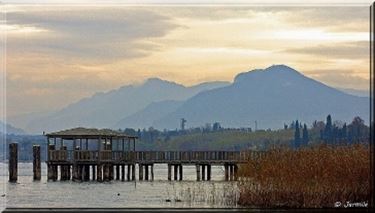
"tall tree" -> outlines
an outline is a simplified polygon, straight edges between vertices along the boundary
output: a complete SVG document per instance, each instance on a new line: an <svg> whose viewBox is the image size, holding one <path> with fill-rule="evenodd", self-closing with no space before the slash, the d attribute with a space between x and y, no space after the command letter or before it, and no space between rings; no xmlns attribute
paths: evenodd
<svg viewBox="0 0 375 213"><path fill-rule="evenodd" d="M332 120L331 115L328 115L326 121L326 123L324 131L324 138L326 142L327 143L331 143L332 141Z"/></svg>
<svg viewBox="0 0 375 213"><path fill-rule="evenodd" d="M305 123L303 126L303 133L302 138L303 146L307 146L308 142L308 135L307 126Z"/></svg>
<svg viewBox="0 0 375 213"><path fill-rule="evenodd" d="M295 129L294 140L295 148L299 148L300 146L301 141L300 134L299 125L298 120L296 120L295 125Z"/></svg>

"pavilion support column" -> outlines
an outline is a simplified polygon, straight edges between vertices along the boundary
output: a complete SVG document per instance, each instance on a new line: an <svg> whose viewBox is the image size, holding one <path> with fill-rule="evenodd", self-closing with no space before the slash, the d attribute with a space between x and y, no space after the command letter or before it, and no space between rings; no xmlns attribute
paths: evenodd
<svg viewBox="0 0 375 213"><path fill-rule="evenodd" d="M96 176L96 165L92 165L91 168L92 166L92 180L95 180Z"/></svg>
<svg viewBox="0 0 375 213"><path fill-rule="evenodd" d="M98 182L102 182L103 180L103 165L102 164L98 164L97 167L97 180Z"/></svg>
<svg viewBox="0 0 375 213"><path fill-rule="evenodd" d="M52 178L53 181L57 181L58 177L58 165L54 165L52 166L53 170L52 168L53 172L51 173L53 173L53 177Z"/></svg>
<svg viewBox="0 0 375 213"><path fill-rule="evenodd" d="M168 164L168 180L171 181L171 166L172 168L171 164Z"/></svg>
<svg viewBox="0 0 375 213"><path fill-rule="evenodd" d="M174 166L174 180L177 180L178 178L178 166L176 163Z"/></svg>
<svg viewBox="0 0 375 213"><path fill-rule="evenodd" d="M71 165L67 165L66 167L67 171L66 170L67 180L71 180Z"/></svg>
<svg viewBox="0 0 375 213"><path fill-rule="evenodd" d="M104 164L104 169L103 167L104 173L104 181L109 181L110 179L110 165L108 164Z"/></svg>
<svg viewBox="0 0 375 213"><path fill-rule="evenodd" d="M74 181L78 181L78 166L75 162L73 165L73 170L72 168L73 172L73 175L72 180Z"/></svg>
<svg viewBox="0 0 375 213"><path fill-rule="evenodd" d="M121 180L124 181L125 179L125 165L121 165Z"/></svg>
<svg viewBox="0 0 375 213"><path fill-rule="evenodd" d="M130 181L131 179L131 165L130 164L126 165L127 167L127 181Z"/></svg>
<svg viewBox="0 0 375 213"><path fill-rule="evenodd" d="M41 180L41 169L40 152L40 145L33 145L33 180Z"/></svg>
<svg viewBox="0 0 375 213"><path fill-rule="evenodd" d="M143 180L143 169L144 165L143 164L139 164L139 180Z"/></svg>
<svg viewBox="0 0 375 213"><path fill-rule="evenodd" d="M203 181L206 180L206 167L203 163L201 166L202 166L202 179Z"/></svg>
<svg viewBox="0 0 375 213"><path fill-rule="evenodd" d="M90 179L90 165L84 165L85 175L84 174L84 179L85 181L89 181Z"/></svg>
<svg viewBox="0 0 375 213"><path fill-rule="evenodd" d="M200 181L201 180L200 173L201 175L200 170L200 165L198 164L196 164L196 169L197 181Z"/></svg>
<svg viewBox="0 0 375 213"><path fill-rule="evenodd" d="M116 165L116 180L120 180L120 165Z"/></svg>
<svg viewBox="0 0 375 213"><path fill-rule="evenodd" d="M132 178L133 182L135 179L135 175L136 169L134 168L136 168L134 163L133 165L132 163Z"/></svg>

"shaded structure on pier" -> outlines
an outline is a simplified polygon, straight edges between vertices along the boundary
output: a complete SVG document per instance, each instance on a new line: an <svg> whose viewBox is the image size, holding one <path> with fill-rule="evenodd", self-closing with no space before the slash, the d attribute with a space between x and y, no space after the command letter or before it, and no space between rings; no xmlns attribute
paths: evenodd
<svg viewBox="0 0 375 213"><path fill-rule="evenodd" d="M168 168L168 172L167 176L168 180L183 180L183 165L196 165L197 180L211 180L211 165L218 165L224 166L225 172L225 180L237 180L237 176L238 164L244 163L253 158L261 156L264 153L256 151L136 151L136 141L137 137L128 135L108 129L97 129L76 128L47 134L48 156L47 164L48 172L48 180L65 180L82 181L95 180L99 181L122 180L135 180L136 174L136 166L138 163L138 176L139 180L154 180L154 164L167 164Z"/></svg>
<svg viewBox="0 0 375 213"><path fill-rule="evenodd" d="M60 180L68 180L72 179L78 181L96 180L101 181L107 181L120 178L120 169L122 172L121 179L125 181L125 169L127 166L127 180L135 180L135 167L134 156L137 137L126 135L126 134L108 129L104 129L84 128L80 127L46 134L48 151L47 158L47 175L49 180L57 180L60 173ZM114 167L116 172L116 178L114 175Z"/></svg>

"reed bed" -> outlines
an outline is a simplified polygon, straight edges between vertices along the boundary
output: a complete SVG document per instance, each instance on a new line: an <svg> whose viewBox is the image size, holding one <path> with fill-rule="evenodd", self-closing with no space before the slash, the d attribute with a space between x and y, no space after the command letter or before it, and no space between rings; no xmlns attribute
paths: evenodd
<svg viewBox="0 0 375 213"><path fill-rule="evenodd" d="M284 207L287 208L312 208L335 207L335 203L339 202L343 203L350 202L366 202L370 201L370 152L368 146L361 144L356 145L331 147L326 145L322 145L315 147L293 150L285 148L279 148L270 150L263 157L250 161L239 168L239 174L240 178L239 185L240 193L239 204L245 206L250 206L264 208Z"/></svg>

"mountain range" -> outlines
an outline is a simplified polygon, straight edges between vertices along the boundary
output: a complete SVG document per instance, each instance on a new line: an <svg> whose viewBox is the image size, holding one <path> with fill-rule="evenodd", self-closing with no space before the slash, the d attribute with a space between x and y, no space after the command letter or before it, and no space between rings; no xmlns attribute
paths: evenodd
<svg viewBox="0 0 375 213"><path fill-rule="evenodd" d="M359 116L368 122L369 112L369 98L352 95L331 87L305 76L296 70L284 65L274 65L265 69L258 69L238 74L232 83L226 82L209 82L190 87L156 78L149 79L141 85L133 86L126 86L104 93L98 93L91 97L83 99L60 110L41 117L29 119L24 128L29 132L36 133L53 131L80 126L102 128L147 128L151 126L158 129L175 129L179 127L180 118L186 118L188 127L202 126L206 123L220 122L223 127L252 127L256 120L259 128L282 128L284 123L289 123L293 120L298 119L303 122L311 123L315 120L324 120L327 115L331 114L334 120L341 120L349 123L354 116Z"/></svg>

